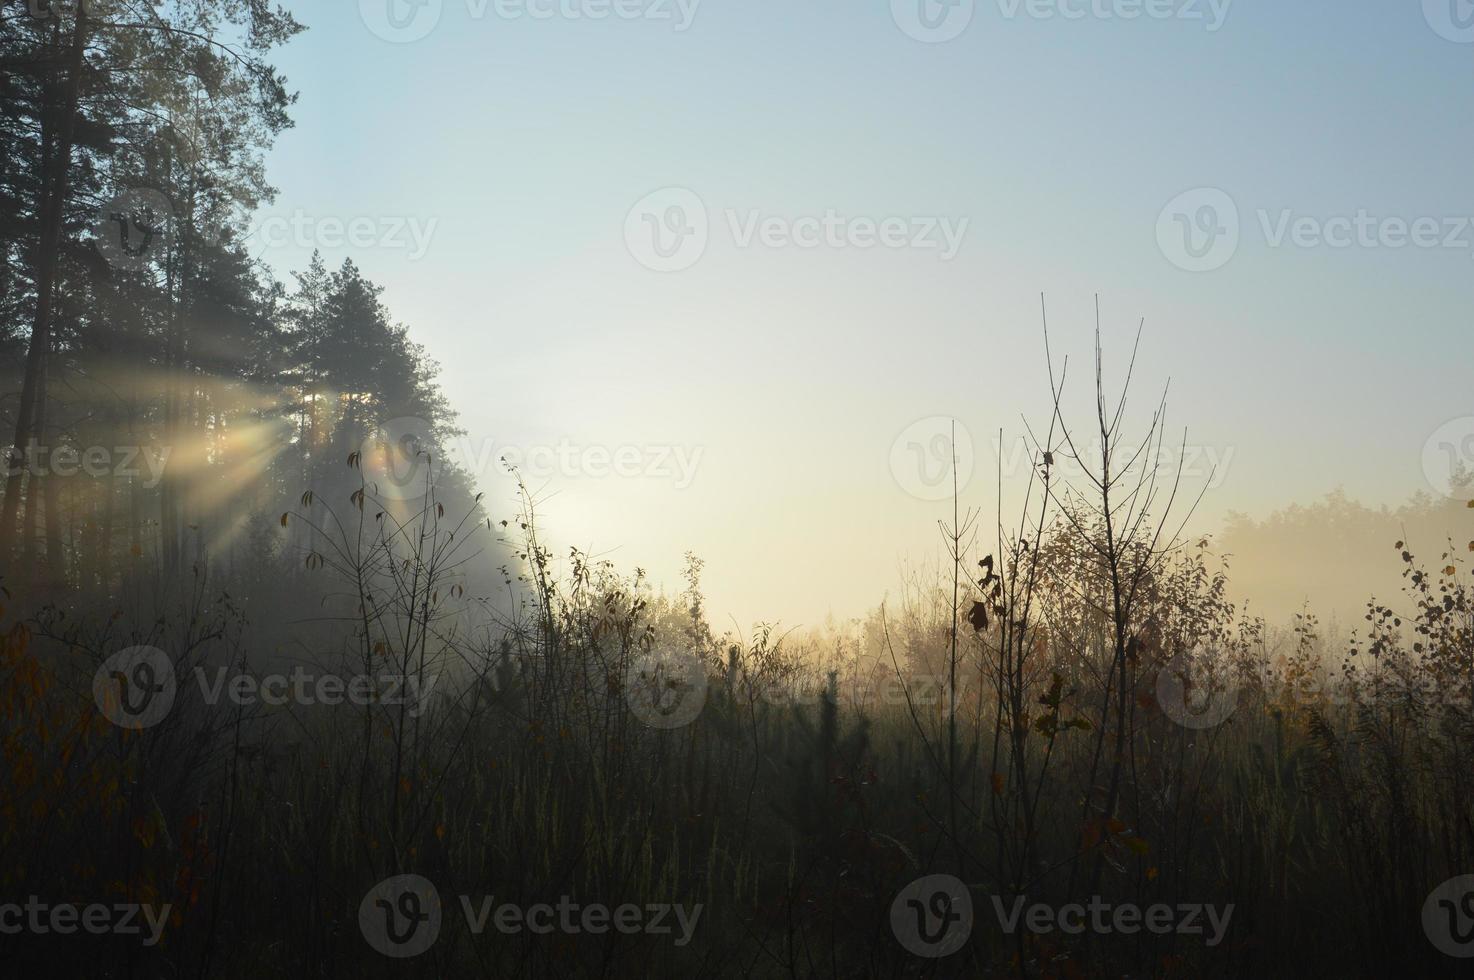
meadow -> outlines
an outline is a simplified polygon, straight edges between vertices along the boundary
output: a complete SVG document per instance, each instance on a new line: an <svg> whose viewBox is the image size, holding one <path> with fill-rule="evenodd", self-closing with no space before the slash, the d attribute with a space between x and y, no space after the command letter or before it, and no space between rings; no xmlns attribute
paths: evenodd
<svg viewBox="0 0 1474 980"><path fill-rule="evenodd" d="M39 897L42 906L116 902L152 909L153 932L30 930L0 938L21 976L52 970L122 976L400 975L575 976L1453 976L1459 963L1434 944L1459 941L1458 895L1433 891L1471 866L1470 757L1474 662L1464 545L1426 562L1395 542L1405 593L1350 635L1324 636L1310 610L1281 627L1243 614L1225 597L1230 572L1209 541L1174 534L1172 473L1112 460L1120 418L1102 395L1096 424L1104 450L1083 486L1056 484L1051 470L1075 439L1059 412L1038 448L1028 507L983 548L975 511L947 525L949 561L858 623L796 633L765 625L744 636L715 632L706 617L699 559L689 555L685 588L674 596L577 551L556 557L541 543L534 499L512 520L521 600L504 616L466 596L455 572L477 529L447 513L427 479L423 501L382 501L355 453L344 461L360 488L331 502L309 491L276 522L286 591L318 590L338 652L284 666L245 649L250 587L205 578L150 616L74 598L10 617L0 678L6 794L0 825L4 894ZM389 688L352 678L407 678Z"/></svg>
<svg viewBox="0 0 1474 980"><path fill-rule="evenodd" d="M1458 469L1460 497L1374 512L1342 495L1259 522L1236 514L1225 546L1204 530L1192 467L1226 465L1259 432L1261 460L1401 442L1435 415L1467 334L1462 293L1438 307L1429 277L1389 263L1468 257L1360 254L1333 279L1324 235L1243 236L1244 255L1216 281L1241 244L1233 196L1194 180L1242 180L1245 208L1290 194L1263 176L1281 169L1326 196L1358 168L1422 192L1469 154L1412 147L1403 74L1354 89L1309 59L1355 47L1244 21L1247 51L1296 44L1271 71L1206 53L1229 10L1214 7L1209 36L1167 43L1121 19L1118 50L1063 39L1031 3L962 41L974 4L899 3L832 24L807 5L715 5L691 35L636 34L677 9L683 33L700 4L614 4L623 34L597 35L608 4L563 4L520 20L483 4L299 4L335 34L293 55L325 91L314 136L275 155L298 182L293 219L276 212L266 163L300 107L277 62L304 26L270 0L29 0L0 9L0 409L8 449L0 499L0 976L137 978L382 977L1454 977L1474 973L1474 481L1474 419L1452 418L1428 440ZM918 515L915 541L942 539L936 564L849 600L867 615L798 629L775 621L717 627L695 552L678 582L560 543L542 489L510 459L503 475L453 463L467 402L497 440L527 426L544 461L567 449L607 479L581 502L624 534L672 500L771 549L748 578L853 560L812 545ZM1188 391L1232 393L1217 446L1174 445L1163 400L1127 410L1138 356L1097 322L1086 384L1043 340L1049 409L1017 435L1022 480L959 489L956 438L945 501L873 478L917 398L1008 414L1035 289L1062 276L1075 286L1115 276L1201 330ZM1373 95L1375 131L1347 107L1298 104L1317 85ZM1295 12L1295 29L1361 27L1395 52L1372 18ZM1367 600L1353 623L1301 600L1331 593ZM1206 147L1202 174L1173 171L1184 146ZM1075 323L1052 334L1062 350L1090 337ZM1430 323L1421 354L1401 318ZM385 296L433 322L410 329ZM1257 556L1235 590L1239 546ZM1349 209L1328 195L1303 210Z"/></svg>

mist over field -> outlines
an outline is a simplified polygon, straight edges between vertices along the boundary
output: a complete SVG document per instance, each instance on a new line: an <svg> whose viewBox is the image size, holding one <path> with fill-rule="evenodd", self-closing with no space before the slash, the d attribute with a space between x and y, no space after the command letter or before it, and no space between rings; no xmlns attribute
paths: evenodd
<svg viewBox="0 0 1474 980"><path fill-rule="evenodd" d="M22 977L1450 977L1474 975L1474 422L1468 379L1474 213L1469 194L1474 27L1463 2L1254 4L1228 0L895 0L865 5L718 0L5 0L0 23L0 721L0 973Z"/></svg>

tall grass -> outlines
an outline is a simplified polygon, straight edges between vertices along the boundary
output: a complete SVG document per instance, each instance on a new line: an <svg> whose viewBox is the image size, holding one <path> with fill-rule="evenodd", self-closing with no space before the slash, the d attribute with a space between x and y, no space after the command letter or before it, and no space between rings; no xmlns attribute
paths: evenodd
<svg viewBox="0 0 1474 980"><path fill-rule="evenodd" d="M1399 542L1408 590L1396 605L1373 603L1358 637L1325 637L1309 609L1282 630L1246 615L1225 598L1228 571L1205 540L1183 540L1169 523L1174 484L1110 456L1120 416L1099 391L1097 429L1106 448L1086 489L1059 486L1052 463L1077 439L1058 410L1062 376L1025 514L985 549L966 533L977 515L955 515L947 567L862 623L797 636L766 625L748 635L716 634L706 620L698 560L688 562L686 590L673 598L576 551L557 561L542 542L532 498L516 521L527 601L508 619L468 617L455 570L481 529L445 514L431 487L415 508L378 500L369 484L338 506L307 493L285 522L310 528L301 560L339 583L323 608L338 643L317 669L434 678L428 702L279 708L209 704L187 679L166 721L136 733L108 724L91 698L92 671L114 649L143 642L167 650L181 679L199 664L256 668L239 611L201 574L175 606L155 615L82 616L53 606L12 626L0 646L1 894L57 902L134 901L172 906L162 942L151 948L128 936L0 934L0 957L21 975L300 976L1453 976L1453 963L1429 945L1419 921L1424 898L1441 880L1473 869L1474 614L1461 550L1450 544L1430 573ZM1003 933L992 901L1084 902L1097 895L1107 902L1233 905L1226 941L1213 947L1197 935ZM663 934L470 932L459 895L516 903L701 904L696 940L682 947ZM359 935L358 905L377 880L409 872L431 879L446 905L440 940L415 960L386 960ZM892 898L918 875L956 874L972 892L977 916L967 946L943 961L915 959L890 932ZM700 716L679 728L650 728L631 694L655 650L675 650L700 662L708 687ZM1163 673L1186 684L1190 697L1234 698L1219 724L1192 728L1164 697Z"/></svg>

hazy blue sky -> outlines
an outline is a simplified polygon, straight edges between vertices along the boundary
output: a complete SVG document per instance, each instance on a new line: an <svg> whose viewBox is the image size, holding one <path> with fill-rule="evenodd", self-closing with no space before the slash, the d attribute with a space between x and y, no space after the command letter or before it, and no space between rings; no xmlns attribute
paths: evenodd
<svg viewBox="0 0 1474 980"><path fill-rule="evenodd" d="M1083 385L1098 292L1109 353L1124 359L1138 319L1146 323L1135 405L1144 414L1171 375L1170 423L1228 463L1197 524L1209 530L1229 508L1260 512L1344 486L1356 498L1392 502L1425 488L1424 445L1441 424L1470 415L1469 314L1473 306L1474 31L1460 28L1468 0L1391 3L1380 0L1218 0L959 1L950 11L925 0L705 0L683 12L672 0L424 1L289 4L309 29L279 60L302 99L268 166L281 196L268 215L372 219L381 239L374 247L335 248L322 227L262 252L285 277L317 244L334 264L349 254L385 288L388 306L444 364L443 385L476 444L675 447L698 464L689 486L649 447L625 460L646 477L554 473L545 515L555 540L585 546L670 580L687 548L708 559L707 584L717 614L801 622L861 612L894 585L898 560L932 554L945 504L917 498L913 476L893 474L892 443L919 419L954 416L978 451L964 503L993 509L992 432L1018 437L1020 412L1044 421L1047 403L1038 296L1047 293L1055 349L1073 354ZM696 195L710 222L704 254L682 271L651 271L637 201L672 186ZM812 248L739 241L749 221L777 218L771 234L810 234L827 212L849 219L904 219L907 239L940 240L929 219L964 232L959 249L860 246L866 225ZM1177 213L1207 229L1231 227L1224 194L1239 214L1239 237L1196 238L1213 270L1194 272ZM944 32L967 27L942 43L916 39L918 1ZM383 39L391 8L422 37L406 44ZM396 218L429 232L422 255L393 232ZM1330 246L1360 213L1364 243ZM494 510L505 508L505 485L488 481ZM1421 244L1396 245L1422 217ZM613 9L652 16L570 17Z"/></svg>

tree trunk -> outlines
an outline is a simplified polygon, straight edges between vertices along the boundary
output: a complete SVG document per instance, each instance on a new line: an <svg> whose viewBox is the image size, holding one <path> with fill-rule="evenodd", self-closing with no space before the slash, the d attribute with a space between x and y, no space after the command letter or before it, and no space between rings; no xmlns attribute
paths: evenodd
<svg viewBox="0 0 1474 980"><path fill-rule="evenodd" d="M62 546L61 523L60 479L55 470L54 460L57 446L60 441L59 433L48 438L45 428L48 412L47 393L52 352L48 350L43 360L41 383L38 389L37 422L37 439L46 454L46 464L40 478L40 489L44 500L43 509L47 572L50 582L60 586L66 579L65 559Z"/></svg>
<svg viewBox="0 0 1474 980"><path fill-rule="evenodd" d="M112 548L114 529L116 466L110 465L103 481L101 527L99 536L97 568L101 594L110 596Z"/></svg>
<svg viewBox="0 0 1474 980"><path fill-rule="evenodd" d="M40 230L37 261L37 307L28 349L10 463L0 515L0 560L8 561L13 553L13 536L19 509L23 471L29 455L27 441L36 425L38 390L43 388L42 377L49 348L64 215L72 158L73 142L87 32L87 4L77 4L70 50L70 73L59 106L49 98L42 110L43 130L54 130L54 152L48 152L51 137L43 134L41 197L39 205ZM50 123L53 109L59 118Z"/></svg>

